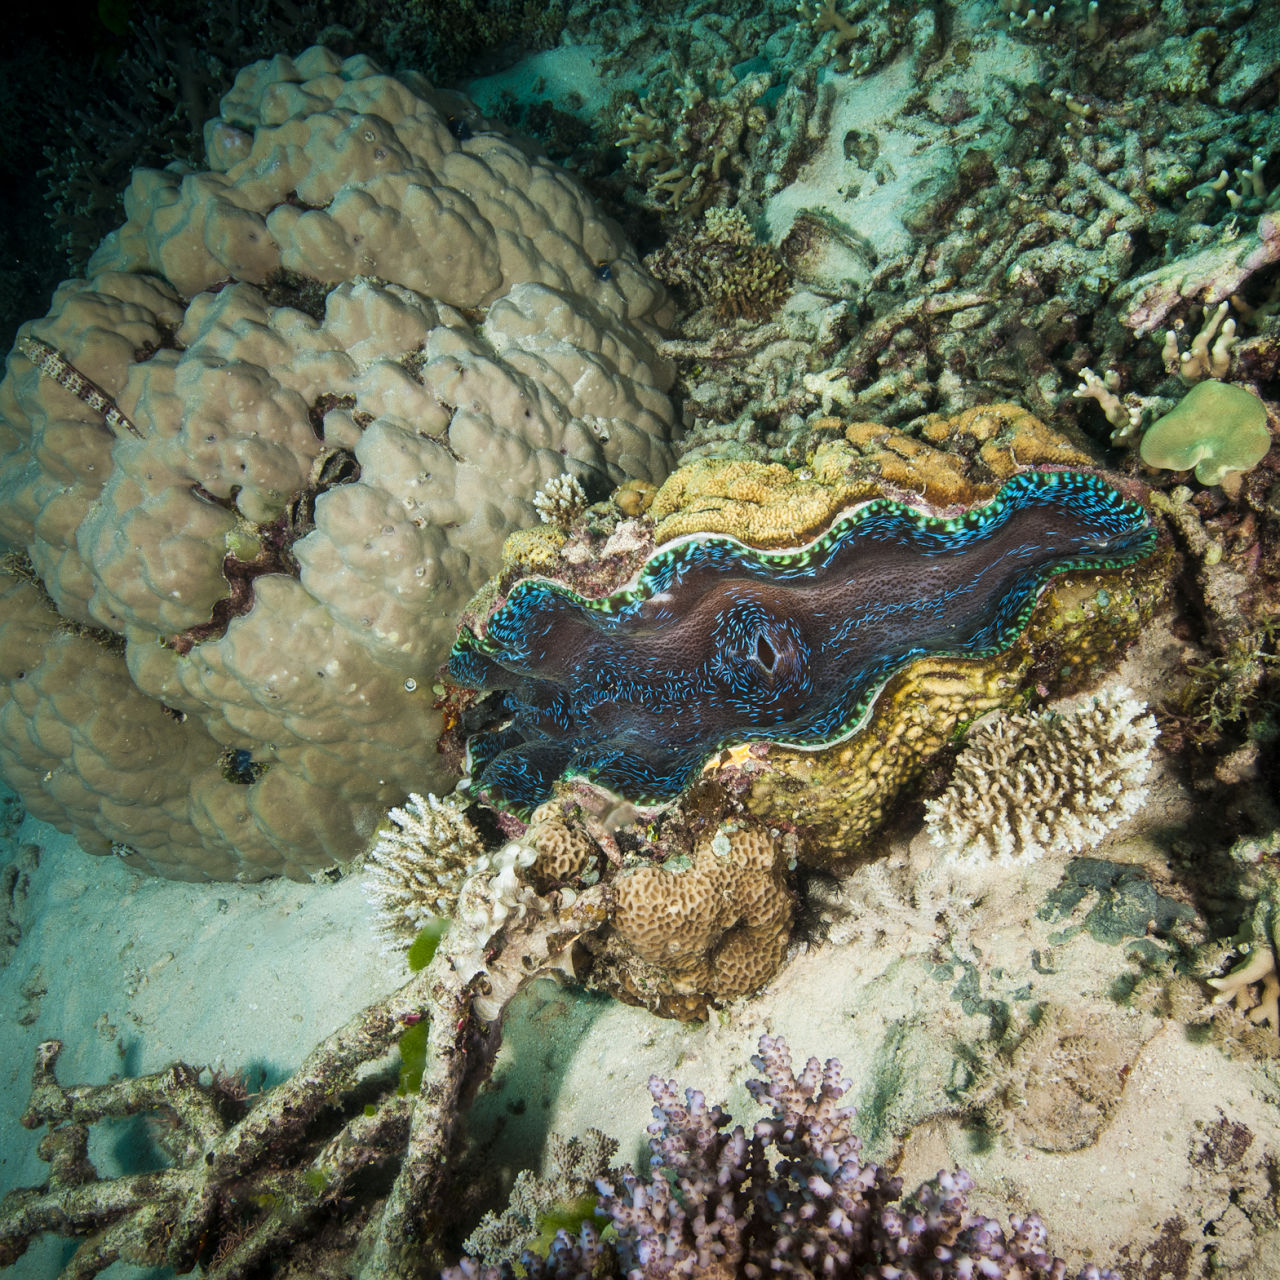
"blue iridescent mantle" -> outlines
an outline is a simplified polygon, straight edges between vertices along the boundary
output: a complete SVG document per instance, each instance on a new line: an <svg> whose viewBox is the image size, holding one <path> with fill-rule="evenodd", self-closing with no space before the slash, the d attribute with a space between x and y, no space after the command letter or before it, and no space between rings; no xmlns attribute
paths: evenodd
<svg viewBox="0 0 1280 1280"><path fill-rule="evenodd" d="M1157 536L1146 511L1091 474L1051 471L1024 473L1007 482L989 502L949 518L881 498L853 507L816 540L796 549L762 552L723 535L692 535L657 549L630 587L599 600L584 599L562 584L538 578L519 581L479 635L463 629L447 663L450 679L467 688L501 691L491 725L470 738L470 789L521 815L543 801L560 776L579 775L638 804L661 804L679 795L716 751L745 741L764 740L799 748L823 748L857 731L889 677L921 656L990 657L1008 649L1026 625L1042 587L1056 573L1123 567L1152 552Z"/></svg>

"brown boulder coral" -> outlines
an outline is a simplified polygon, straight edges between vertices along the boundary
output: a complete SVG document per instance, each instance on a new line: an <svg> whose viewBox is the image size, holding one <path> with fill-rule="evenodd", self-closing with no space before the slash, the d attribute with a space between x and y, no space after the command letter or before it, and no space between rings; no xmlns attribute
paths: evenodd
<svg viewBox="0 0 1280 1280"><path fill-rule="evenodd" d="M35 815L73 833L90 852L118 851L134 865L180 878L304 876L354 857L386 808L446 777L431 745L439 722L428 693L462 605L495 569L505 535L537 521L534 497L572 461L573 479L600 494L629 478L659 482L669 466L669 369L654 344L668 304L621 235L565 173L496 131L459 96L318 48L247 67L206 129L208 172L138 171L126 196L127 221L92 256L88 279L64 283L45 318L24 326L0 387L0 541L17 576L1 595L0 766ZM92 717L79 711L86 670L103 697Z"/></svg>

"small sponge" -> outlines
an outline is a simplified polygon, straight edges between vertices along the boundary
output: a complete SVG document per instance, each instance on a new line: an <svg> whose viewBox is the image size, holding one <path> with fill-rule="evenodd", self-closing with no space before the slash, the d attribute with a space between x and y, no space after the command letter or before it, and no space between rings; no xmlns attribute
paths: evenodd
<svg viewBox="0 0 1280 1280"><path fill-rule="evenodd" d="M1226 477L1250 471L1265 456L1271 445L1265 404L1257 395L1240 386L1206 379L1194 386L1172 411L1156 421L1142 437L1139 452L1143 462L1152 467L1181 471L1194 467L1197 480L1206 485L1220 485Z"/></svg>

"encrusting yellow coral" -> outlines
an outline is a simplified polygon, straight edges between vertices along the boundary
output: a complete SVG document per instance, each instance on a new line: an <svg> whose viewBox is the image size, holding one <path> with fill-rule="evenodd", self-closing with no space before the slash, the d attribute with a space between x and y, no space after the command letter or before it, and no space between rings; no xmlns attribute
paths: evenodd
<svg viewBox="0 0 1280 1280"><path fill-rule="evenodd" d="M798 544L826 528L841 510L865 498L881 495L917 499L936 509L972 504L989 497L1021 468L1035 466L1092 467L1094 459L1079 446L1014 404L980 406L950 418L939 416L928 419L917 436L873 422L844 423L835 418L818 420L813 429L820 437L838 429L842 437L821 439L805 467L794 470L782 465L708 457L682 465L661 485L650 509L658 544L692 533L726 533L761 549Z"/></svg>

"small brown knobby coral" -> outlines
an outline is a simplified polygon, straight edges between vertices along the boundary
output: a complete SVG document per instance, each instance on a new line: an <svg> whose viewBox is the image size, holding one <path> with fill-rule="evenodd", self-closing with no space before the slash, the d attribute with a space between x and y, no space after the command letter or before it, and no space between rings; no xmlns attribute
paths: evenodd
<svg viewBox="0 0 1280 1280"><path fill-rule="evenodd" d="M644 963L650 984L679 993L697 993L726 1000L754 991L774 975L783 958L793 919L792 899L785 881L787 854L783 841L760 829L742 829L729 834L723 832L698 848L687 868L643 867L617 880L617 906L611 923L625 952Z"/></svg>

